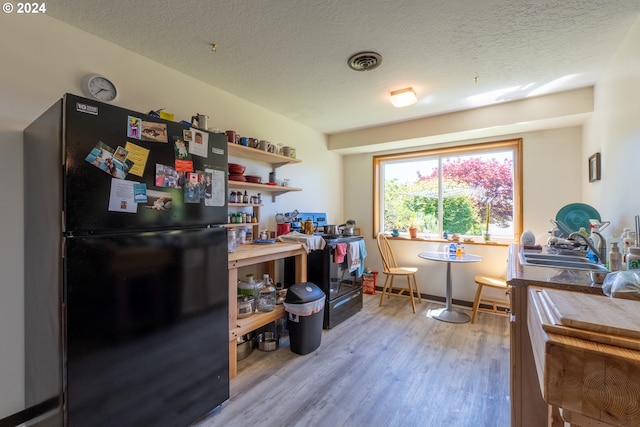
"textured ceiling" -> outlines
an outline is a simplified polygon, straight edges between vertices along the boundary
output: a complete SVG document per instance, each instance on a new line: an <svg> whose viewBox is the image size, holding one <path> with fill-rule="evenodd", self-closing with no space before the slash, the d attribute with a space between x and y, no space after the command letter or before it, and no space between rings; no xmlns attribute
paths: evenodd
<svg viewBox="0 0 640 427"><path fill-rule="evenodd" d="M640 0L392 0L307 0L298 2L279 0L181 0L111 0L107 1L59 0L47 7L47 15L96 35L249 101L326 133L331 133L422 117L546 93L592 85L638 15ZM382 66L374 70L361 72L349 70L347 60L353 53L372 49L383 56ZM389 91L413 86L420 100L416 105L399 109L392 107L388 101ZM217 52L211 53L210 43L217 43Z"/></svg>

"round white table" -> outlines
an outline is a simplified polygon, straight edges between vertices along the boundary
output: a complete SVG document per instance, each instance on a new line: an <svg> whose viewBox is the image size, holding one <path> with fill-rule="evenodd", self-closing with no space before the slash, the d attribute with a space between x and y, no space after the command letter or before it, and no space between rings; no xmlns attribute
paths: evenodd
<svg viewBox="0 0 640 427"><path fill-rule="evenodd" d="M433 310L429 311L431 316L439 320L454 323L465 323L470 321L470 317L465 313L452 309L452 290L451 267L451 263L469 263L482 261L482 257L465 253L462 257L458 257L440 252L423 252L418 255L421 258L434 261L447 262L446 289L446 304L445 308Z"/></svg>

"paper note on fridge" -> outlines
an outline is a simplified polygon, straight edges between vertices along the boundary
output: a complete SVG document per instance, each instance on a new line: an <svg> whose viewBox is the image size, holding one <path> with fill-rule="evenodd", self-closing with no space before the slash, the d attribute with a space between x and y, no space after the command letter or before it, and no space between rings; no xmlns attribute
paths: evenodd
<svg viewBox="0 0 640 427"><path fill-rule="evenodd" d="M134 186L137 182L112 178L111 183L110 197L108 210L118 212L133 213L137 213L137 204L135 200L135 195Z"/></svg>
<svg viewBox="0 0 640 427"><path fill-rule="evenodd" d="M127 141L124 148L128 151L128 156L126 157L134 163L129 172L130 173L139 176L143 176L144 171L147 161L149 154L149 150L140 146Z"/></svg>

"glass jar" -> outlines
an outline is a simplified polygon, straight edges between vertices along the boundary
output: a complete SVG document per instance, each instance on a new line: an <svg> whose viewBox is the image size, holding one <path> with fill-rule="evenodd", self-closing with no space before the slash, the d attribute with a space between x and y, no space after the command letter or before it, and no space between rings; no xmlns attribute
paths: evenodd
<svg viewBox="0 0 640 427"><path fill-rule="evenodd" d="M237 239L235 230L228 230L228 252L231 253L235 252L237 247Z"/></svg>
<svg viewBox="0 0 640 427"><path fill-rule="evenodd" d="M260 312L270 312L275 309L276 301L276 289L273 285L270 279L268 274L263 274L263 286L259 289L258 293L257 304L257 310Z"/></svg>
<svg viewBox="0 0 640 427"><path fill-rule="evenodd" d="M245 295L249 296L253 298L257 296L260 290L265 284L261 281L255 281L253 274L247 274L244 281L238 281L238 295Z"/></svg>

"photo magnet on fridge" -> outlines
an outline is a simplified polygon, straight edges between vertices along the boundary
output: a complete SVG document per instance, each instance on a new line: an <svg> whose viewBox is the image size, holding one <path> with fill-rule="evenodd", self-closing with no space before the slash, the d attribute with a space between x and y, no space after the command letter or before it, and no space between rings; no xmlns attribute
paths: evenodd
<svg viewBox="0 0 640 427"><path fill-rule="evenodd" d="M141 119L132 116L128 116L127 133L127 137L137 139L141 139Z"/></svg>

